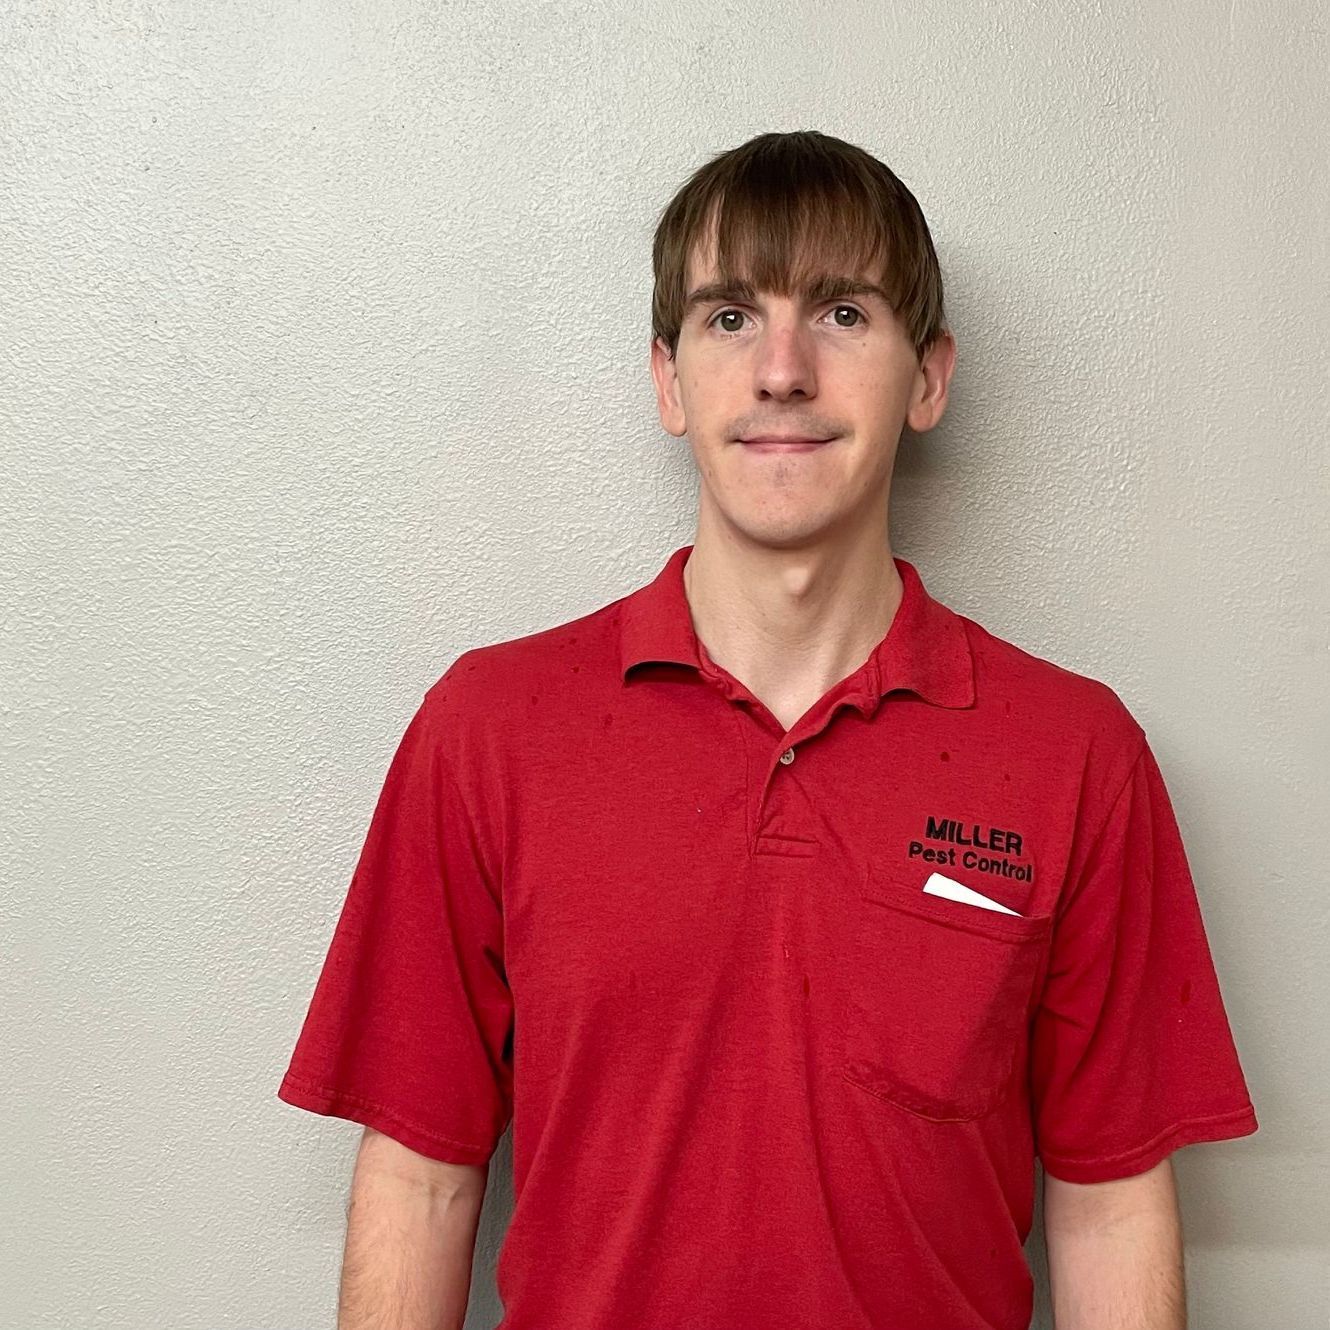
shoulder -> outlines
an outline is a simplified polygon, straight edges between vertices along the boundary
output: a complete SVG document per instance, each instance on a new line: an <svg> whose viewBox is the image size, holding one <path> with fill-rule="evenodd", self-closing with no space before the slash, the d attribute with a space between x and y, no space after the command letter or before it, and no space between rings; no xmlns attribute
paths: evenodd
<svg viewBox="0 0 1330 1330"><path fill-rule="evenodd" d="M622 597L579 616L538 630L467 649L455 658L426 691L422 707L436 728L458 735L489 736L495 741L570 715L591 691L618 677L618 608Z"/></svg>
<svg viewBox="0 0 1330 1330"><path fill-rule="evenodd" d="M1145 731L1116 688L1098 675L1076 670L1000 636L967 616L959 615L971 647L979 706L1010 719L1012 740L1085 760L1110 779L1131 769L1145 744Z"/></svg>

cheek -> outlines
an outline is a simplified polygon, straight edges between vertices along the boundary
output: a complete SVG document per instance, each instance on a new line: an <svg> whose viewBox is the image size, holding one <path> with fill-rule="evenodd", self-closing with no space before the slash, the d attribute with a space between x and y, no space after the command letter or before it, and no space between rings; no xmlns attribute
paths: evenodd
<svg viewBox="0 0 1330 1330"><path fill-rule="evenodd" d="M706 407L709 403L722 399L726 392L726 380L718 368L712 369L703 364L681 378L681 384L689 399L698 407Z"/></svg>
<svg viewBox="0 0 1330 1330"><path fill-rule="evenodd" d="M846 376L845 390L853 399L867 406L879 407L903 399L908 390L908 385L902 381L900 376L875 373L870 368L860 367Z"/></svg>

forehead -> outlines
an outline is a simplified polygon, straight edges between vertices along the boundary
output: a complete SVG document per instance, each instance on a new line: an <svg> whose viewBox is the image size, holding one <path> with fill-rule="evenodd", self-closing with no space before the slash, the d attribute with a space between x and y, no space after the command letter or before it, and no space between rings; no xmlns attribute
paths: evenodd
<svg viewBox="0 0 1330 1330"><path fill-rule="evenodd" d="M880 265L866 260L844 244L819 246L806 245L799 252L779 257L753 253L750 248L726 256L729 261L725 271L721 269L713 240L704 236L690 251L685 270L685 288L690 291L698 285L723 280L746 282L762 289L791 293L831 277L841 277L855 281L876 282L881 278Z"/></svg>
<svg viewBox="0 0 1330 1330"><path fill-rule="evenodd" d="M727 255L717 256L715 224L704 230L691 249L685 267L683 316L685 320L705 304L726 300L753 301L759 292L781 295L812 304L847 295L881 303L889 310L894 308L892 298L884 286L879 255L844 234L819 244L805 232L799 243L784 245L780 254L765 251L748 237L734 236ZM720 258L728 262L722 269Z"/></svg>
<svg viewBox="0 0 1330 1330"><path fill-rule="evenodd" d="M719 275L713 263L695 271L690 268L685 290L683 315L685 320L718 302L738 301L749 303L754 302L760 291L783 295L809 305L817 305L836 298L853 297L870 303L879 302L888 312L893 308L890 294L867 271L852 272L809 262L798 272L780 275L759 287L758 281L742 274Z"/></svg>

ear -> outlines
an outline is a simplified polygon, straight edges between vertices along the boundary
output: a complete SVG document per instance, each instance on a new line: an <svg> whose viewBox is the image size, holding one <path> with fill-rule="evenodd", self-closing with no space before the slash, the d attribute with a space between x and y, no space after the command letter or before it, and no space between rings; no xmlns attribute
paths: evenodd
<svg viewBox="0 0 1330 1330"><path fill-rule="evenodd" d="M947 405L949 384L955 368L957 353L955 340L950 331L942 331L926 352L920 363L910 407L905 421L914 432L924 432L936 425L941 418Z"/></svg>
<svg viewBox="0 0 1330 1330"><path fill-rule="evenodd" d="M652 341L650 351L651 371L655 387L659 415L663 427L671 436L680 437L686 432L686 424L679 384L676 362L669 354L667 345L661 337L655 337Z"/></svg>

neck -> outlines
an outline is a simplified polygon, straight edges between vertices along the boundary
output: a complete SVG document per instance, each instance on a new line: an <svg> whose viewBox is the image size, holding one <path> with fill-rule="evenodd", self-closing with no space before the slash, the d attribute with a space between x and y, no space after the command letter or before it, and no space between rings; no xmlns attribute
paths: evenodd
<svg viewBox="0 0 1330 1330"><path fill-rule="evenodd" d="M887 540L878 532L850 543L827 542L794 548L766 546L700 526L682 574L693 625L706 656L745 685L779 717L794 716L862 664L887 633L904 591Z"/></svg>

